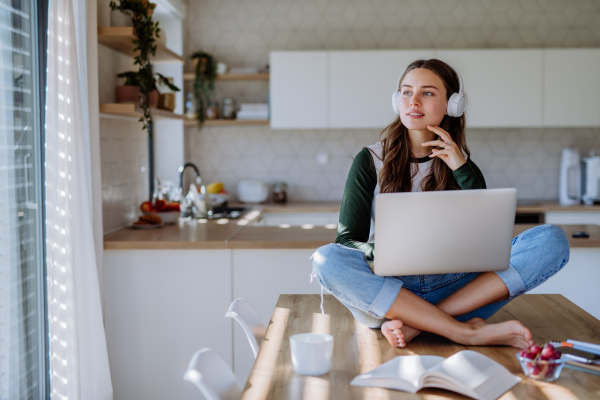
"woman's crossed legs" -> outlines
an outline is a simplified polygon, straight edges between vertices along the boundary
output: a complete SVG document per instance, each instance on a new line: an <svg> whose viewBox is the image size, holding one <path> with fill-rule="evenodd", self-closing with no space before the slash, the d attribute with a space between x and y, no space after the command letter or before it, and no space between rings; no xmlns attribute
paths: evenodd
<svg viewBox="0 0 600 400"><path fill-rule="evenodd" d="M531 342L531 332L518 321L509 321L499 324L489 325L484 321L512 299L539 285L560 270L568 260L569 253L568 240L560 228L550 225L544 225L529 230L514 238L511 250L510 267L505 271L481 273L392 277L380 277L373 274L368 266L362 252L337 245L328 245L318 249L313 260L314 270L320 283L350 309L357 321L374 328L381 327L383 333L393 346L402 347L422 330L439 334L459 343L473 345L500 344L523 347Z"/></svg>

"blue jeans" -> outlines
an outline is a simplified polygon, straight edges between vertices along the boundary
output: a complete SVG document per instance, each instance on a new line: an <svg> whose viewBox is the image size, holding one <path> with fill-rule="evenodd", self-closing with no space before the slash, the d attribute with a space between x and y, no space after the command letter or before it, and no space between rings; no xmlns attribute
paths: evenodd
<svg viewBox="0 0 600 400"><path fill-rule="evenodd" d="M480 273L460 273L383 277L373 274L362 251L335 244L328 244L318 249L313 256L313 271L322 287L332 294L351 311L357 321L371 328L379 328L384 321L384 317L402 288L406 288L430 303L436 304L472 281ZM509 293L509 299L485 306L456 318L463 322L476 317L487 319L514 298L538 286L559 271L569 261L569 242L563 230L553 225L541 225L528 230L518 235L512 241L510 263L508 270L495 272L506 283Z"/></svg>

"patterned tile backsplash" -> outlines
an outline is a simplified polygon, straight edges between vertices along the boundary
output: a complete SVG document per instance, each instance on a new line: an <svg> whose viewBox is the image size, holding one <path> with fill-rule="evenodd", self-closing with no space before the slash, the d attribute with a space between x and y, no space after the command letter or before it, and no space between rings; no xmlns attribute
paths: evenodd
<svg viewBox="0 0 600 400"><path fill-rule="evenodd" d="M563 48L600 46L600 0L248 0L188 0L184 32L185 55L203 48L231 67L262 67L269 63L269 52L275 50L412 49L419 48L449 49L454 48ZM380 130L327 130L281 131L258 127L206 127L199 131L194 127L185 129L185 159L200 166L205 181L223 181L233 193L238 180L251 178L289 182L289 198L295 201L340 200L347 173L353 157L362 147L378 140ZM590 149L600 150L600 129L472 129L467 136L473 159L483 171L489 187L517 187L521 199L557 199L560 152L563 147L575 145L585 156ZM140 167L147 161L146 135L135 122L101 119L104 230L108 232L124 225L135 217L138 204L146 197L147 175ZM217 82L216 98L235 97L238 104L245 102L268 102L268 82L243 82ZM316 156L320 153L328 153L328 165L317 164ZM192 67L188 61L185 68L188 72Z"/></svg>
<svg viewBox="0 0 600 400"><path fill-rule="evenodd" d="M100 118L100 127L103 220L103 231L107 233L123 227L137 218L140 203L148 198L147 163L147 131L142 131L139 122L119 119Z"/></svg>
<svg viewBox="0 0 600 400"><path fill-rule="evenodd" d="M272 130L267 127L226 128L222 127L205 127L199 132L188 128L185 159L197 164L206 182L223 181L227 189L235 193L237 182L243 179L261 179L269 182L284 181L289 184L288 196L293 201L338 201L342 198L345 181L353 158L363 147L379 140L380 130ZM600 129L544 129L472 129L467 132L467 141L473 161L481 168L489 188L516 187L520 199L537 199L556 200L558 196L558 180L561 151L563 147L574 146L585 156L591 148L600 151ZM329 161L328 165L320 165L317 161L318 154L327 154Z"/></svg>

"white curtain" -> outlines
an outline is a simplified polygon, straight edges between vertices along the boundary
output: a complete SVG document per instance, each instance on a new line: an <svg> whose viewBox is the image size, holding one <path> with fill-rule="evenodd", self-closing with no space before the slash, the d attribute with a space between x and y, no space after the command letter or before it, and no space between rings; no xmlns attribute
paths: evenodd
<svg viewBox="0 0 600 400"><path fill-rule="evenodd" d="M84 68L78 66L86 57L86 46L76 42L80 39L85 45L86 35L75 35L76 31L85 33L85 23L79 19L76 26L74 17L84 2L80 0L50 0L49 9L45 160L47 257L48 279L48 301L51 367L50 376L53 399L84 400L112 400L112 390L103 322L93 232L93 223L89 163L90 145L87 102L87 80ZM80 1L75 9L72 1Z"/></svg>

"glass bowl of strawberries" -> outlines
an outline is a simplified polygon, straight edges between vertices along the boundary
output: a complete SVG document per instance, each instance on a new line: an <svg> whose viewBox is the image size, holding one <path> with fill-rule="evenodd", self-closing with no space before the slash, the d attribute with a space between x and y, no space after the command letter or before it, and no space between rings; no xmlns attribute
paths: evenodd
<svg viewBox="0 0 600 400"><path fill-rule="evenodd" d="M516 356L519 361L526 376L538 380L549 382L558 379L567 359L549 343L544 346L540 344L535 344L526 348L521 350Z"/></svg>

